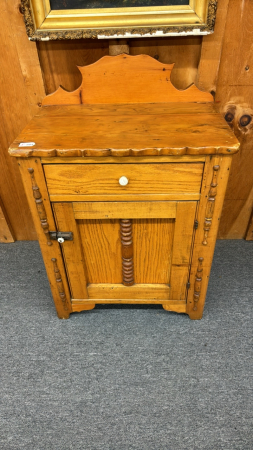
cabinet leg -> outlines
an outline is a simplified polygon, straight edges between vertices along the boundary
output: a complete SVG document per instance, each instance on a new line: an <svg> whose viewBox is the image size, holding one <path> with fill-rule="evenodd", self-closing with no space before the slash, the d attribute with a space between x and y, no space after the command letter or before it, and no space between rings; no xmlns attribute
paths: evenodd
<svg viewBox="0 0 253 450"><path fill-rule="evenodd" d="M203 272L203 264L204 258L199 256L198 260L198 264L196 273L195 278L193 294L193 296L192 300L188 300L188 305L187 312L191 320L197 320L201 319L203 315L204 304L203 297L204 299L203 292L202 293L202 301L200 301L201 299L202 284Z"/></svg>
<svg viewBox="0 0 253 450"><path fill-rule="evenodd" d="M193 311L193 310L189 312L188 313L189 318L192 320L198 320L202 319L203 313L203 308L200 310L199 308L198 311Z"/></svg>
<svg viewBox="0 0 253 450"><path fill-rule="evenodd" d="M70 315L70 314L66 312L66 314L64 313L65 314L59 313L57 311L57 314L58 318L63 320L64 319L69 319Z"/></svg>
<svg viewBox="0 0 253 450"><path fill-rule="evenodd" d="M52 258L51 261L53 262L55 277L56 282L58 290L58 294L60 298L61 302L55 302L57 313L59 319L68 319L71 311L70 312L69 306L66 295L60 271L58 267L57 260L56 258Z"/></svg>

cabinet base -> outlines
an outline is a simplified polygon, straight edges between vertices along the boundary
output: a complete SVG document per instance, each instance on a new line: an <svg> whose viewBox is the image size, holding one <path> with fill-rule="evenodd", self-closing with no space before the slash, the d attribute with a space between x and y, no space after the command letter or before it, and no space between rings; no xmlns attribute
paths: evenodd
<svg viewBox="0 0 253 450"><path fill-rule="evenodd" d="M85 310L89 310L94 308L96 304L161 304L166 311L169 311L181 313L186 313L186 302L183 300L170 300L164 301L166 300L142 299L96 299L94 302L94 299L88 300L90 299L81 300L83 299L72 299L72 312L80 312Z"/></svg>

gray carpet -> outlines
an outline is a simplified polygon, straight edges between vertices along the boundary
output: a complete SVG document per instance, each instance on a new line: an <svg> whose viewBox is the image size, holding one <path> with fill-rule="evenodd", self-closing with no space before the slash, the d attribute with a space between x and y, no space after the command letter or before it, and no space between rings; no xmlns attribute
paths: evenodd
<svg viewBox="0 0 253 450"><path fill-rule="evenodd" d="M37 242L20 242L0 246L1 290L1 419L0 449L52 450L146 450L253 449L252 418L252 321L253 281L253 243L242 241L218 241L211 276L203 320L191 321L187 315L166 312L158 306L100 306L91 311L72 314L69 320L60 321L56 315L39 248Z"/></svg>

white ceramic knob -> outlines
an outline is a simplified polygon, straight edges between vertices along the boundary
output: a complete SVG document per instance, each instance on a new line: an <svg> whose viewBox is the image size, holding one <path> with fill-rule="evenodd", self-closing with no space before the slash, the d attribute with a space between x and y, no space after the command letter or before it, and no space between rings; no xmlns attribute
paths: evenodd
<svg viewBox="0 0 253 450"><path fill-rule="evenodd" d="M119 184L122 186L126 186L128 184L129 180L124 176L122 176L119 180Z"/></svg>
<svg viewBox="0 0 253 450"><path fill-rule="evenodd" d="M64 238L61 237L57 239L59 243L64 243Z"/></svg>

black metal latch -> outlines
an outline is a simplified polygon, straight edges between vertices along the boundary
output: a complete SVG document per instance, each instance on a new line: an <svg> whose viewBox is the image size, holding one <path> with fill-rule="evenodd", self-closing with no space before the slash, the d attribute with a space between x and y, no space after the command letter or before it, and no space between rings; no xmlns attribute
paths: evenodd
<svg viewBox="0 0 253 450"><path fill-rule="evenodd" d="M73 233L71 232L66 232L50 231L49 233L51 241L52 240L56 240L60 243L62 243L66 240L71 241L73 240Z"/></svg>

